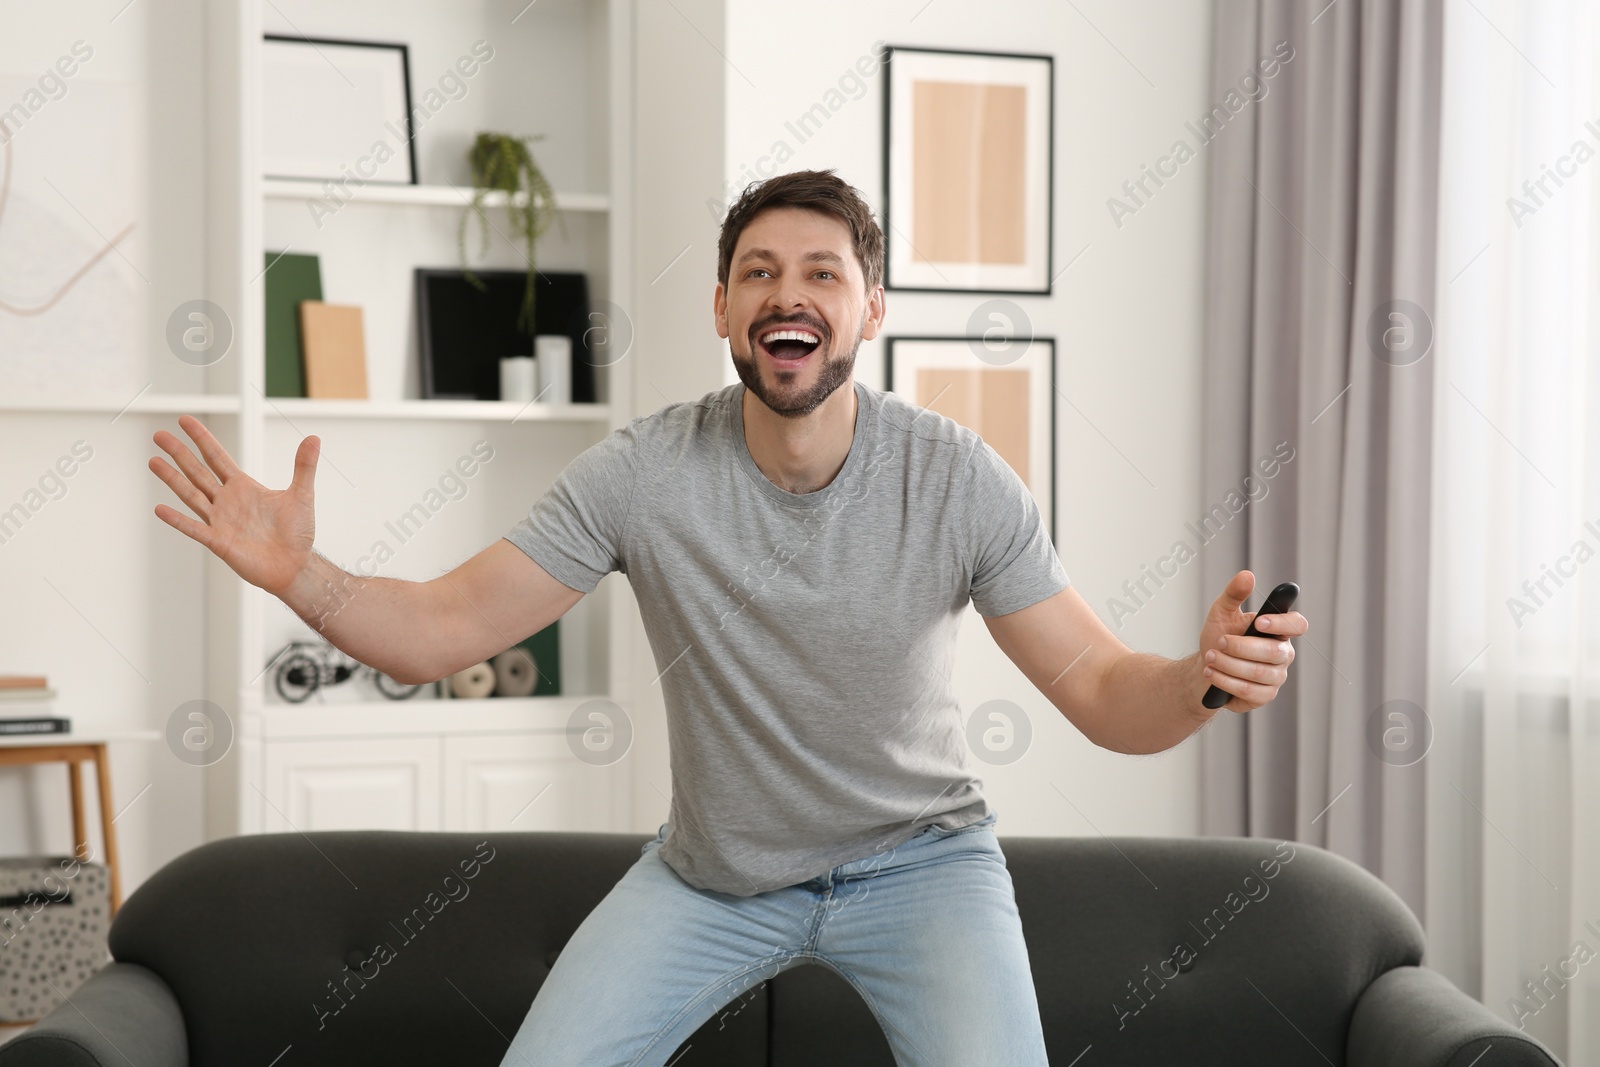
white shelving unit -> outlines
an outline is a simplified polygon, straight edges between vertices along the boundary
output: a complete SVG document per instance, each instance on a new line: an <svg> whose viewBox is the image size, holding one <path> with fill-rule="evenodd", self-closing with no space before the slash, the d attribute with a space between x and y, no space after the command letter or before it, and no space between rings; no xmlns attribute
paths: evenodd
<svg viewBox="0 0 1600 1067"><path fill-rule="evenodd" d="M526 403L509 401L433 400L350 400L287 398L270 398L266 407L267 418L317 417L402 420L454 420L500 422L548 421L610 425L611 417L610 405Z"/></svg>
<svg viewBox="0 0 1600 1067"><path fill-rule="evenodd" d="M317 548L353 570L366 546L382 541L396 551L391 577L432 578L499 538L579 452L625 422L633 406L632 363L597 369L598 404L555 404L418 399L408 274L415 267L453 266L457 223L471 196L463 174L451 172L473 128L552 133L535 151L551 180L576 191L556 193L564 232L540 242L539 266L586 273L592 298L629 306L632 271L630 188L633 13L631 0L556 0L517 11L436 1L318 5L310 0L237 0L208 7L208 298L233 312L234 350L209 369L204 395L143 395L130 411L202 414L243 466L269 485L286 484L299 435L316 432L324 441L317 485ZM630 778L619 766L597 767L576 758L568 747L568 719L584 702L601 696L627 707L635 605L625 579L613 575L561 620L563 695L520 699L388 701L371 693L291 705L278 699L265 666L287 640L316 637L282 606L211 560L208 573L208 698L228 711L236 734L230 754L207 769L207 838L242 833L372 828L428 830L622 829L632 805ZM418 130L419 186L362 185L326 225L312 226L298 203L321 194L320 182L260 178L261 41L264 33L408 43L414 90L481 35L496 51L462 100ZM364 306L371 401L265 397L261 272L269 254L289 248L321 258L325 299ZM453 459L485 446L494 452L473 478L447 483ZM441 508L418 509L438 485L466 485ZM519 267L514 248L499 242L483 265ZM428 525L403 538L395 533L394 516L424 517ZM528 80L560 74L561 93L543 91ZM118 404L96 401L81 410L117 412ZM504 195L489 197L490 208L504 210Z"/></svg>
<svg viewBox="0 0 1600 1067"><path fill-rule="evenodd" d="M66 397L42 399L36 398L10 399L0 404L0 413L98 414L108 413L114 416L121 414L238 414L239 397L232 395L186 394L161 394L145 391L133 399Z"/></svg>
<svg viewBox="0 0 1600 1067"><path fill-rule="evenodd" d="M470 205L471 189L455 185L401 185L372 183L354 189L351 204L449 207L460 208ZM300 200L321 195L321 185L317 182L294 179L265 179L262 183L262 194L269 199ZM555 205L559 211L606 213L610 208L610 197L604 194L556 192ZM486 208L498 210L505 208L508 198L505 193L496 192L485 195ZM525 197L518 196L518 203L525 202Z"/></svg>

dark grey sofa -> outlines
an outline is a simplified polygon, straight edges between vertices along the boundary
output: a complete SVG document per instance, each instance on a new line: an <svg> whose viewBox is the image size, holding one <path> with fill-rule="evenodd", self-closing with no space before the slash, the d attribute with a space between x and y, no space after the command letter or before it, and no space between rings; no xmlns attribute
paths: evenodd
<svg viewBox="0 0 1600 1067"><path fill-rule="evenodd" d="M318 1064L497 1066L565 939L637 858L648 834L327 832L239 837L212 842L177 858L138 888L116 916L109 939L114 960L39 1024L0 1047L0 1067L307 1067ZM1397 896L1359 866L1315 848L1248 839L1002 838L1025 929L1051 1060L1060 1067L1123 1064L1348 1064L1366 1067L1554 1065L1550 1053L1420 963L1422 929ZM888 1046L866 1006L842 979L821 965L798 965L774 977L743 1003L729 1006L687 1041L674 1067L894 1064ZM627 1005L595 1005L596 1025Z"/></svg>

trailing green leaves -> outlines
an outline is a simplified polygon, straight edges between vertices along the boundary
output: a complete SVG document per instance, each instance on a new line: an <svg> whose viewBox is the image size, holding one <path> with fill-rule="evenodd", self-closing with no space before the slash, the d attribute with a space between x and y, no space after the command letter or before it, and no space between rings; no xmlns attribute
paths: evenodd
<svg viewBox="0 0 1600 1067"><path fill-rule="evenodd" d="M462 215L458 232L458 244L465 278L480 290L485 288L467 264L466 243L468 219L475 213L480 219L480 255L487 252L490 225L484 211L488 195L494 192L506 193L507 217L513 231L525 242L528 265L527 283L517 326L531 337L535 331L535 248L538 238L545 233L556 214L554 191L529 149L529 142L543 139L543 135L520 137L497 133L479 133L468 153L474 191L468 211Z"/></svg>

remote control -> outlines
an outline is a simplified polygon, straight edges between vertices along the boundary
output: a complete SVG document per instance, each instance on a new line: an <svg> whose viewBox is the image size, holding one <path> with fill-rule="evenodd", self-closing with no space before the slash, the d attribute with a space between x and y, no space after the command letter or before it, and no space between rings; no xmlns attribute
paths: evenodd
<svg viewBox="0 0 1600 1067"><path fill-rule="evenodd" d="M1266 599L1252 620L1243 636L1261 636L1255 625L1256 619L1263 615L1287 613L1293 605L1299 593L1298 584L1291 582L1284 582L1275 587ZM1207 691L1202 699L1203 706L1211 710L1219 709L1229 701L1233 695L1213 684Z"/></svg>

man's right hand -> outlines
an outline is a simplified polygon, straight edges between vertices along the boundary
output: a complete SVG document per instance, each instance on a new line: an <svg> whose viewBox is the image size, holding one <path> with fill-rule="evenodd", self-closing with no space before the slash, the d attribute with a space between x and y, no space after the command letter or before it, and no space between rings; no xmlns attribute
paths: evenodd
<svg viewBox="0 0 1600 1067"><path fill-rule="evenodd" d="M200 451L204 464L172 432L158 430L152 441L175 460L177 469L159 457L151 457L149 466L198 517L198 521L165 504L155 505L156 516L213 552L243 580L281 597L311 560L314 535L313 486L320 445L318 436L306 436L298 447L291 484L282 491L270 490L242 471L209 430L193 415L182 415L178 421Z"/></svg>
<svg viewBox="0 0 1600 1067"><path fill-rule="evenodd" d="M178 422L196 444L204 463L170 432L157 431L152 440L177 462L177 470L157 456L148 465L198 517L198 521L162 503L155 507L156 516L219 556L239 577L279 598L322 637L348 655L406 684L427 684L500 653L561 617L585 593L562 584L504 536L446 574L425 582L349 574L313 551L313 485L321 440L309 435L299 444L291 484L282 491L269 490L243 472L200 421L186 414Z"/></svg>

